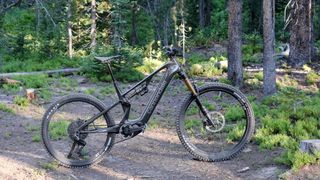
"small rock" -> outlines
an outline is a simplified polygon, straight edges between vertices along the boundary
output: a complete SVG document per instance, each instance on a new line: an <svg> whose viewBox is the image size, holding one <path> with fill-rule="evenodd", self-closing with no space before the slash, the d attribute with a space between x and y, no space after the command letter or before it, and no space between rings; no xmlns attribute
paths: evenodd
<svg viewBox="0 0 320 180"><path fill-rule="evenodd" d="M243 168L237 171L238 173L242 173L247 171L251 169L248 167L244 167L246 168Z"/></svg>
<svg viewBox="0 0 320 180"><path fill-rule="evenodd" d="M77 80L78 84L84 84L88 82L90 80L88 79L83 77L78 79Z"/></svg>
<svg viewBox="0 0 320 180"><path fill-rule="evenodd" d="M246 148L242 151L245 153L251 152L252 151L251 148Z"/></svg>

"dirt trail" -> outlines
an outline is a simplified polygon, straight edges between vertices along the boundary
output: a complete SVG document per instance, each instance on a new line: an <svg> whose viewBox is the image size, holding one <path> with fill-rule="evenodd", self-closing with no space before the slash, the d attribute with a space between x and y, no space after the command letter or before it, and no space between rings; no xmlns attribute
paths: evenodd
<svg viewBox="0 0 320 180"><path fill-rule="evenodd" d="M261 151L254 145L249 145L248 150L236 158L230 161L215 163L200 162L192 159L192 158L181 145L174 131L163 129L148 129L145 133L125 142L115 145L110 154L99 164L87 169L71 169L55 166L51 159L44 149L41 143L32 142L32 134L27 129L30 124L35 125L40 125L40 121L36 119L0 112L0 124L6 125L1 127L0 145L0 179L112 179L196 179L277 179L277 175L283 171L283 169L275 165L271 159L279 155L279 151ZM249 166L250 170L242 173L236 171Z"/></svg>

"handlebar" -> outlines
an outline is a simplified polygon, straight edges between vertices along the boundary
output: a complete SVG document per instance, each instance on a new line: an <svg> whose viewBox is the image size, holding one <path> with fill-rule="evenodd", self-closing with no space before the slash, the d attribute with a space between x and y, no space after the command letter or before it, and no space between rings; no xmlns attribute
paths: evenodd
<svg viewBox="0 0 320 180"><path fill-rule="evenodd" d="M169 57L182 57L183 55L181 48L174 47L168 46L163 47L164 51L165 49L165 54Z"/></svg>

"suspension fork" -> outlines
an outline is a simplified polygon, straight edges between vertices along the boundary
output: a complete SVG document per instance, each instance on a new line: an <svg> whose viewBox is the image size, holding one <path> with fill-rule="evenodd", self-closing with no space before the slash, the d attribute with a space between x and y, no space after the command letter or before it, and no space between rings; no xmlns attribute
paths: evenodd
<svg viewBox="0 0 320 180"><path fill-rule="evenodd" d="M213 122L210 116L208 111L203 105L200 101L198 97L198 91L196 87L190 80L185 73L180 71L179 74L180 77L184 82L188 89L192 94L195 98L195 101L197 105L202 113L207 119L208 120L203 123L209 123L209 125L213 125Z"/></svg>

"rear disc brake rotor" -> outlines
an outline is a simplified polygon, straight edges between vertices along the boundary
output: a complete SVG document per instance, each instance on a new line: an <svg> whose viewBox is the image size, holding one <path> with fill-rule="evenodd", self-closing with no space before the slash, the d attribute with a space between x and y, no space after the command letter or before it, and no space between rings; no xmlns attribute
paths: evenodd
<svg viewBox="0 0 320 180"><path fill-rule="evenodd" d="M72 140L76 140L77 139L76 135L76 131L78 130L80 126L81 126L86 122L83 120L79 120L81 119L78 120L71 123L70 124L68 127L68 132L69 136ZM79 138L83 140L88 136L88 133L83 133L79 135ZM87 126L82 129L87 130L88 130L88 126Z"/></svg>

